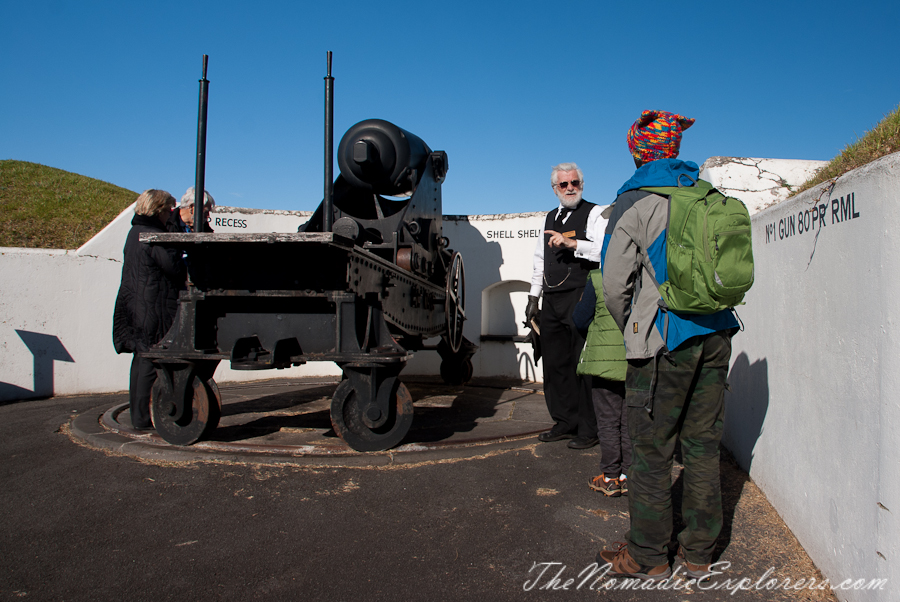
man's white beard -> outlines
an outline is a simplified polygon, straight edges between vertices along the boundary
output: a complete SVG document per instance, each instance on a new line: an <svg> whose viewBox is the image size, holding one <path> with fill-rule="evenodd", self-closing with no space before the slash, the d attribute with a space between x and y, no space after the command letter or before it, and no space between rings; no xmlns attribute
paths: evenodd
<svg viewBox="0 0 900 602"><path fill-rule="evenodd" d="M563 207L570 209L574 209L582 199L582 191L579 190L575 195L567 195L563 192L557 192L557 196L561 203Z"/></svg>

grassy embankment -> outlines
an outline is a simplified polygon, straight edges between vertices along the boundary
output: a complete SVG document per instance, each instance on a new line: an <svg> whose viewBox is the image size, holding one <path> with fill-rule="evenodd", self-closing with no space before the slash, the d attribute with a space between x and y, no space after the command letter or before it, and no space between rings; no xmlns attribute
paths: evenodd
<svg viewBox="0 0 900 602"><path fill-rule="evenodd" d="M795 191L795 195L819 184L838 177L852 170L867 164L881 157L900 150L900 104L893 111L885 116L876 126L854 142L846 146L844 150L812 178Z"/></svg>
<svg viewBox="0 0 900 602"><path fill-rule="evenodd" d="M76 249L89 240L136 199L137 193L94 179L38 164L12 160L1 160L0 165L0 247L12 247Z"/></svg>

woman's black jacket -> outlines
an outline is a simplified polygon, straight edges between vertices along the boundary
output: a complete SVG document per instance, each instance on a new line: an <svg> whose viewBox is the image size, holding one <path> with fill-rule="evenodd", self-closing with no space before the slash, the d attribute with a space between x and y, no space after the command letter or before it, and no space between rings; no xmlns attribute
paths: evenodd
<svg viewBox="0 0 900 602"><path fill-rule="evenodd" d="M162 339L172 324L176 313L179 290L184 287L186 276L185 265L177 251L154 245L143 244L138 240L141 233L166 233L166 228L156 217L135 215L124 248L124 261L121 283L116 301L113 322L113 341L117 353L143 351Z"/></svg>

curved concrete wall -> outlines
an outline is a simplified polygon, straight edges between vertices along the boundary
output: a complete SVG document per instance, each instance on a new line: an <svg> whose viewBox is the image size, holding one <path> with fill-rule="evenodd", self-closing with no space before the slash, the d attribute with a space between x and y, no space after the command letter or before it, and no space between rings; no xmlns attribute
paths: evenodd
<svg viewBox="0 0 900 602"><path fill-rule="evenodd" d="M111 345L111 318L121 270L122 248L133 214L132 205L77 251L0 249L0 397L0 401L52 395L126 390L130 356L116 356ZM528 332L522 324L532 270L532 256L543 226L544 212L519 214L462 216L445 216L443 228L453 248L463 253L467 278L467 320L463 334L481 348L473 359L475 376L513 376L542 381L542 366L534 364L531 346L521 341ZM731 193L738 192L757 204L788 195L786 185L797 185L818 162L808 162L715 157L702 165L703 175ZM312 213L217 207L209 218L215 232L294 232ZM316 363L283 371L235 372L221 364L215 376L220 382L288 376L340 374L332 363ZM420 352L410 361L405 374L437 374L440 360L435 352ZM754 183L751 175L762 173L773 175ZM547 194L548 211L556 200ZM785 186L773 188L773 178ZM762 195L758 203L752 195Z"/></svg>
<svg viewBox="0 0 900 602"><path fill-rule="evenodd" d="M884 591L841 591L841 600L895 600L900 581L900 340L897 306L900 290L896 276L900 271L900 218L897 211L900 192L900 153L885 157L838 179L833 188L825 184L753 216L753 232L756 281L739 313L747 330L735 336L730 377L732 393L726 397L726 444L773 504L825 576L835 584L847 579L888 578Z"/></svg>
<svg viewBox="0 0 900 602"><path fill-rule="evenodd" d="M900 186L900 152L839 178L833 188L823 185L753 216L756 281L739 313L747 329L735 337L727 400L725 443L764 492L829 580L888 578L885 590L843 591L841 597L848 600L890 600L900 580L900 460L900 374L900 336L897 331L895 277L900 270L900 220L896 210ZM126 390L130 356L116 356L111 345L111 318L121 270L121 249L132 215L130 208L78 251L0 250L0 401L50 395ZM534 366L530 347L519 341L526 332L521 322L530 280L532 256L543 222L543 213L491 216L445 216L444 233L465 258L468 290L466 336L481 347L473 359L476 375L520 376L540 380L543 369ZM822 163L716 157L703 165L705 176L730 194L746 199L755 185L760 196L748 198L751 211L783 196ZM292 232L309 213L251 211L222 207L213 216L217 232ZM220 381L281 376L339 374L334 364L317 363L280 372L238 372L221 365L215 377ZM411 361L406 373L437 373L439 363L435 353L420 353ZM781 185L773 190L770 176L758 176L768 181L748 185L746 168L777 174Z"/></svg>

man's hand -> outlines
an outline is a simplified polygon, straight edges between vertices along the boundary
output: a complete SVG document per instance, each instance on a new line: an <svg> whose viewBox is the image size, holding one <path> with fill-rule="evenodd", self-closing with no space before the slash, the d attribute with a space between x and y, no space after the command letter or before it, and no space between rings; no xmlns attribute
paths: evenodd
<svg viewBox="0 0 900 602"><path fill-rule="evenodd" d="M537 317L538 313L538 297L530 295L528 297L528 303L525 310L526 325L530 325L532 320Z"/></svg>
<svg viewBox="0 0 900 602"><path fill-rule="evenodd" d="M550 238L548 242L551 248L565 248L574 251L577 247L577 243L575 239L566 237L558 232L549 229L545 230L545 234L549 234Z"/></svg>

